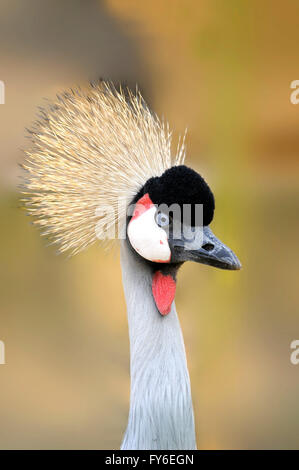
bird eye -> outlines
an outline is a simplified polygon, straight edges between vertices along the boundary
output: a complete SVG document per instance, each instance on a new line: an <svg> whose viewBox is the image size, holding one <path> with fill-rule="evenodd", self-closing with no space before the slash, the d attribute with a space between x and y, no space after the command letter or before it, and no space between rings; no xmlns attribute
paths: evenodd
<svg viewBox="0 0 299 470"><path fill-rule="evenodd" d="M155 220L158 226L163 227L169 225L169 219L168 215L165 214L161 212L158 212L155 217Z"/></svg>

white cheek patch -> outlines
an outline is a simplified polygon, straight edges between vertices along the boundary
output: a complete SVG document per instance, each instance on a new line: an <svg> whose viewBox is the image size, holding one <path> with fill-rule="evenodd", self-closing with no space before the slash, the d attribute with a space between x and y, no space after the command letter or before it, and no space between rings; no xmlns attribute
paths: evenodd
<svg viewBox="0 0 299 470"><path fill-rule="evenodd" d="M152 206L136 217L133 217L129 223L127 231L130 242L133 248L145 259L155 262L162 262L166 263L170 261L171 255L166 232L162 228L158 226L155 220L156 208L153 204Z"/></svg>

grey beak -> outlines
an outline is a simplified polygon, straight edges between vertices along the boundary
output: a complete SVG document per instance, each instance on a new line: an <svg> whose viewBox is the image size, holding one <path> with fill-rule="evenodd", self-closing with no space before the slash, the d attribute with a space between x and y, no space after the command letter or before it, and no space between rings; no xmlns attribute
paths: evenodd
<svg viewBox="0 0 299 470"><path fill-rule="evenodd" d="M241 269L241 264L237 257L232 250L222 243L213 233L209 227L191 227L185 231L180 239L175 239L169 240L172 251L172 261L175 262L194 261L200 263L205 264L223 269L232 270L237 270Z"/></svg>

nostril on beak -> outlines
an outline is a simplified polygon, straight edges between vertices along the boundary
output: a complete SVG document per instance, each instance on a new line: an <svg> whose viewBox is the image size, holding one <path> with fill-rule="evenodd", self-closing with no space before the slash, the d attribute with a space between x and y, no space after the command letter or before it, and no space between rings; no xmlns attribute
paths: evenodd
<svg viewBox="0 0 299 470"><path fill-rule="evenodd" d="M212 251L214 249L214 245L211 243L207 243L203 245L202 248L203 249L208 252Z"/></svg>

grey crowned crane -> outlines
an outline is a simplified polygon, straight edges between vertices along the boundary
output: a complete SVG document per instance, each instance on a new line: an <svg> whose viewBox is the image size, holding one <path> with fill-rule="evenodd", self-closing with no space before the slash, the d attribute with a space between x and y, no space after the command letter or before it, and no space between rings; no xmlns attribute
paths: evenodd
<svg viewBox="0 0 299 470"><path fill-rule="evenodd" d="M214 197L208 185L198 173L184 165L185 152L184 141L179 145L175 157L171 156L171 134L167 125L151 112L139 92L117 90L110 84L101 82L85 90L75 90L58 96L56 102L41 110L40 118L31 131L32 143L24 166L26 173L23 192L25 204L35 223L58 245L61 252L77 253L99 239L119 238L123 284L126 299L130 341L130 360L131 386L129 418L121 449L196 449L196 441L190 383L183 338L175 306L176 275L179 268L185 261L195 261L224 269L237 270L241 265L234 253L214 236L209 226L214 216Z"/></svg>

